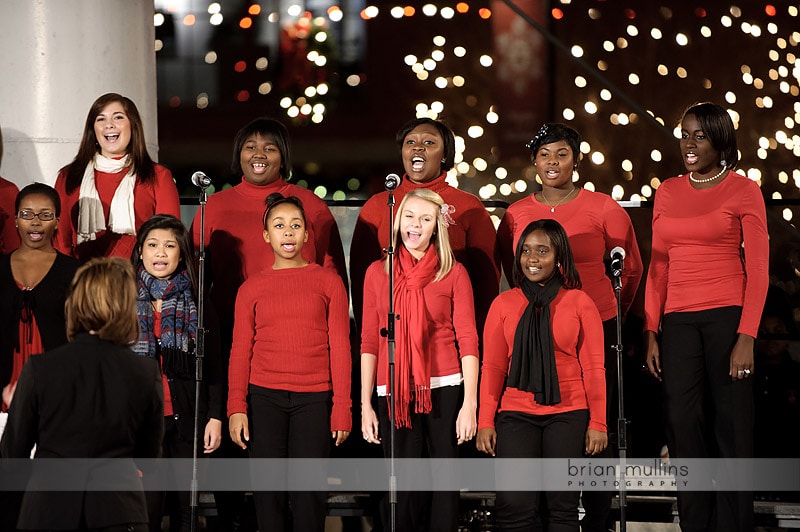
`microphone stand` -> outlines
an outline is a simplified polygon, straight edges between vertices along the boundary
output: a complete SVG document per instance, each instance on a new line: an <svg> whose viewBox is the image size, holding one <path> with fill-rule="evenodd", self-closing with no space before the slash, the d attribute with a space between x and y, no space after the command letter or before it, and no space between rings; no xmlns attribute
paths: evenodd
<svg viewBox="0 0 800 532"><path fill-rule="evenodd" d="M389 379L387 393L389 400L390 421L389 432L390 436L389 440L390 482L389 496L390 514L390 531L394 532L396 528L397 484L395 469L395 421L396 417L394 396L395 392L395 321L399 318L394 312L394 280L393 275L394 267L393 263L394 259L394 210L395 200L392 187L388 189L387 205L389 210L389 242L386 249L388 264L388 304L387 327L381 330L381 335L387 338L388 348Z"/></svg>
<svg viewBox="0 0 800 532"><path fill-rule="evenodd" d="M626 532L626 504L625 475L627 451L627 422L624 413L623 373L622 314L621 295L622 283L621 276L623 268L622 260L612 261L611 265L612 281L615 294L617 312L616 321L616 343L614 347L617 354L618 419L617 425L619 460L620 458L619 498L620 520L620 532Z"/></svg>
<svg viewBox="0 0 800 532"><path fill-rule="evenodd" d="M198 435L200 427L199 413L202 381L203 381L203 363L205 352L205 333L204 318L205 250L204 234L205 224L205 209L207 201L206 186L200 185L200 194L199 198L200 210L200 226L199 247L197 252L198 260L198 290L197 317L198 323L196 337L195 362L196 362L195 381L194 433L193 440L192 473L190 492L190 532L195 532L197 521L198 497Z"/></svg>

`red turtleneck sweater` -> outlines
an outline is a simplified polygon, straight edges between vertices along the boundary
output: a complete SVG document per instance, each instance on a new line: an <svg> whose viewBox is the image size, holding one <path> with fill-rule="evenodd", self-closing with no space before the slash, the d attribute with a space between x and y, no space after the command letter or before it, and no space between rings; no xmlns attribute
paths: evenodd
<svg viewBox="0 0 800 532"><path fill-rule="evenodd" d="M423 184L412 183L405 174L402 182L395 191L395 212L406 193L415 189L426 188L438 193L446 203L456 208L451 215L456 223L448 228L449 240L456 259L465 266L473 287L475 313L478 329L482 328L484 320L492 301L499 291L500 265L494 226L486 209L477 197L453 187L445 181L447 173L442 173L438 178ZM373 262L382 258L383 250L389 243L389 213L387 204L388 192L384 191L374 195L365 204L361 210L354 230L350 256L351 292L356 323L361 325L365 272Z"/></svg>
<svg viewBox="0 0 800 532"><path fill-rule="evenodd" d="M266 197L277 192L287 196L293 195L301 200L305 212L309 239L302 249L302 257L308 261L319 264L336 272L347 286L347 276L343 249L336 221L325 202L309 190L287 182L282 179L264 186L253 185L242 178L241 183L231 188L214 193L207 200L204 239L208 255L210 295L221 319L228 321L232 318L236 295L240 285L251 276L267 267L271 267L274 261L273 249L264 241L262 220ZM200 232L199 210L191 226L195 248L199 246Z"/></svg>
<svg viewBox="0 0 800 532"><path fill-rule="evenodd" d="M350 395L351 361L349 334L349 316L346 292L342 283L335 273L316 264L311 264L305 267L274 270L269 267L248 278L243 285L236 300L235 321L229 371L228 415L247 412L248 384L274 389L298 392L317 392L333 390L333 406L331 416L331 430L351 431Z"/></svg>

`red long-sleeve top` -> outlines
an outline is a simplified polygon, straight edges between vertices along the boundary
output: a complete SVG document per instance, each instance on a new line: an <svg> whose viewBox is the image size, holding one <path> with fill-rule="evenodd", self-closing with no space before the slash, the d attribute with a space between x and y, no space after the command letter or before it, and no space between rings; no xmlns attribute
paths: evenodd
<svg viewBox="0 0 800 532"><path fill-rule="evenodd" d="M481 377L478 422L478 429L495 427L495 416L498 411L511 411L537 415L554 414L589 408L589 429L607 432L603 329L600 316L595 305L587 294L580 290L561 290L550 305L555 358L561 398L561 402L555 405L538 405L532 393L509 387L503 388L510 366L516 329L528 302L520 288L514 288L499 295L490 308L484 332L484 354Z"/></svg>
<svg viewBox="0 0 800 532"><path fill-rule="evenodd" d="M20 244L19 235L16 228L15 219L16 214L15 209L16 198L19 191L18 187L12 182L0 177L0 254L10 253L18 248Z"/></svg>
<svg viewBox="0 0 800 532"><path fill-rule="evenodd" d="M431 363L431 377L442 377L459 374L461 370L460 359L466 356L478 356L478 337L476 328L471 284L466 269L459 262L454 262L452 270L441 280L428 283L423 289L426 309L418 309L428 316L429 344L427 348ZM367 271L364 283L364 296L361 352L376 355L378 360L377 371L377 386L385 386L388 360L388 343L380 334L380 328L385 327L388 314L388 275L384 268L384 261L375 261Z"/></svg>
<svg viewBox="0 0 800 532"><path fill-rule="evenodd" d="M70 194L66 192L66 172L62 170L59 174L54 187L60 195L62 211L59 220L59 226L54 239L54 247L63 253L84 261L97 257L110 257L115 256L129 259L136 243L136 235L124 235L106 231L99 232L96 239L77 244L77 234L76 229L78 221L80 187L76 187ZM152 184L144 184L137 180L134 186L134 209L135 225L137 229L154 214L169 214L181 219L179 195L171 173L166 167L154 165L155 179ZM104 215L107 223L113 197L120 183L127 173L127 168L117 173L108 173L95 170L95 183L103 208Z"/></svg>
<svg viewBox="0 0 800 532"><path fill-rule="evenodd" d="M238 185L210 195L206 204L204 240L208 253L210 295L221 318L232 315L237 291L242 283L251 276L272 265L274 261L273 249L264 243L262 218L265 208L265 198L275 192L288 196L293 195L301 200L305 212L308 240L302 249L302 256L306 261L318 264L337 272L347 287L347 275L342 244L337 224L326 203L311 191L280 179L273 183L262 186L251 184L243 178ZM199 210L193 221L192 231L195 248L200 244L200 218Z"/></svg>
<svg viewBox="0 0 800 532"><path fill-rule="evenodd" d="M738 328L739 333L756 336L769 284L769 244L764 200L758 185L746 177L731 171L720 183L710 189L698 190L692 187L686 175L665 180L654 195L652 253L645 290L645 330L658 332L662 315L671 312L699 311L728 306L742 306L742 313Z"/></svg>
<svg viewBox="0 0 800 532"><path fill-rule="evenodd" d="M349 315L347 295L341 279L331 270L313 263L304 267L274 270L269 267L249 277L242 285L236 298L234 327L229 369L228 415L247 412L246 399L250 382L260 387L298 392L310 392L333 391L333 407L331 417L331 430L351 431L350 395L351 361L349 334Z"/></svg>
<svg viewBox="0 0 800 532"><path fill-rule="evenodd" d="M395 211L406 194L413 189L425 188L437 192L447 203L456 209L451 215L456 223L448 227L449 241L456 259L465 266L472 284L474 306L478 327L481 327L490 304L499 291L500 263L494 226L486 209L477 197L453 187L445 181L447 173L442 173L439 177L427 183L415 184L405 174L401 183L394 192L396 202ZM389 243L389 213L387 204L388 192L384 191L372 196L361 209L354 229L350 255L350 275L353 307L356 323L360 322L366 271L373 262L383 257L383 250Z"/></svg>
<svg viewBox="0 0 800 532"><path fill-rule="evenodd" d="M608 196L581 188L574 199L550 212L551 207L541 203L532 195L516 202L508 208L498 228L498 240L506 277L513 286L512 271L514 255L519 237L530 222L542 219L554 219L563 226L568 236L582 284L582 290L590 296L597 306L603 321L616 317L616 299L611 281L607 275L603 258L616 246L622 247L626 253L622 275L622 290L620 295L623 311L630 309L643 274L643 265L631 220L626 211Z"/></svg>

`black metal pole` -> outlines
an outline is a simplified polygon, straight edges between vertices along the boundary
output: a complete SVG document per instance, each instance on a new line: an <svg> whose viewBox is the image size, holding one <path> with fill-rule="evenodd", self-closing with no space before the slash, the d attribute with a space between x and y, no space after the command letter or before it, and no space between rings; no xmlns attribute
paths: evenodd
<svg viewBox="0 0 800 532"><path fill-rule="evenodd" d="M617 363L618 418L617 422L618 448L620 462L619 487L620 532L626 532L626 506L625 473L627 453L627 423L624 412L623 371L622 314L621 296L622 282L621 277L623 265L620 260L617 267L612 267L612 276L617 308L616 327L616 341L615 348L617 355L616 359Z"/></svg>
<svg viewBox="0 0 800 532"><path fill-rule="evenodd" d="M393 275L394 267L394 210L395 200L393 191L389 190L387 201L389 212L389 241L386 249L388 264L388 303L387 326L381 333L387 338L389 373L389 381L387 385L387 393L390 415L389 437L390 484L389 488L390 528L391 532L395 532L396 528L397 484L395 469L395 421L396 417L394 396L395 392L395 324L396 318L394 304L394 279Z"/></svg>
<svg viewBox="0 0 800 532"><path fill-rule="evenodd" d="M197 327L195 357L196 364L195 381L194 435L193 440L192 473L190 492L190 532L196 532L198 501L198 438L200 427L199 412L201 392L201 387L203 379L203 363L205 351L204 303L205 268L205 244L204 240L205 218L205 210L207 199L206 187L200 187L200 227L199 246L197 251L198 259L198 280Z"/></svg>

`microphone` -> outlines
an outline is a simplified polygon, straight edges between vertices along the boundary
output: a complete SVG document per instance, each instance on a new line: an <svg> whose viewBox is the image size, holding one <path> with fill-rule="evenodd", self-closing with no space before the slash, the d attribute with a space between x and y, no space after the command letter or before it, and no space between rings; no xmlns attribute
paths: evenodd
<svg viewBox="0 0 800 532"><path fill-rule="evenodd" d="M391 191L395 190L399 186L401 182L401 178L397 174L391 173L386 176L384 184L386 190Z"/></svg>
<svg viewBox="0 0 800 532"><path fill-rule="evenodd" d="M191 179L192 184L200 188L204 189L211 185L211 179L205 174L201 171L197 171L192 174Z"/></svg>
<svg viewBox="0 0 800 532"><path fill-rule="evenodd" d="M618 246L611 250L610 255L611 260L610 267L615 276L618 276L623 269L623 263L626 256L625 250L622 247Z"/></svg>

